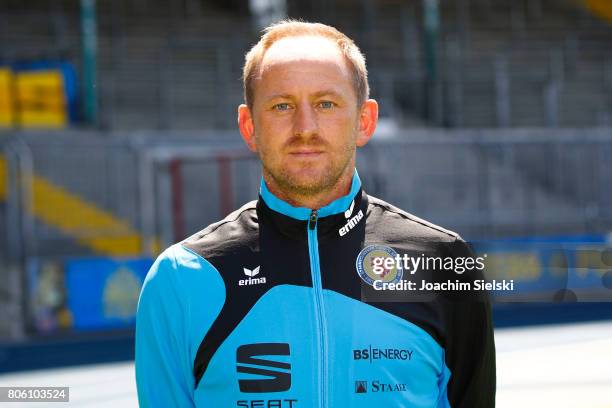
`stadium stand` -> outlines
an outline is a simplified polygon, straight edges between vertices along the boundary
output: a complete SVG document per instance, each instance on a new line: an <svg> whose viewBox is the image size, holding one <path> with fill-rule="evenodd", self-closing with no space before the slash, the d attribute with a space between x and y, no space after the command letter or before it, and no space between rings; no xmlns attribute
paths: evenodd
<svg viewBox="0 0 612 408"><path fill-rule="evenodd" d="M338 0L330 3L288 2L289 15L315 19L334 24L354 37L367 54L371 73L373 95L383 102L383 114L407 126L430 124L455 127L556 126L585 127L610 124L612 120L612 59L609 45L612 40L612 27L605 21L606 2L586 1L588 7L568 0L501 1L481 0L441 1L438 52L438 92L429 96L424 90L423 39L420 21L423 14L421 2L390 0L356 2ZM203 127L230 128L234 125L234 106L241 101L240 69L243 53L256 37L256 29L249 18L210 2L189 1L181 5L165 0L150 0L131 3L117 1L99 2L99 96L102 109L100 126L113 129L194 129ZM56 3L7 1L0 6L2 25L2 60L8 61L32 58L64 58L80 66L78 1Z"/></svg>
<svg viewBox="0 0 612 408"><path fill-rule="evenodd" d="M572 126L583 127L608 124L610 119L610 45L612 30L608 24L590 15L576 2L556 0L506 1L463 0L440 2L440 40L439 44L440 74L444 94L439 125L473 127L519 126ZM374 78L374 89L377 97L385 96L384 88L396 89L395 103L408 108L403 110L404 116L424 115L421 87L425 73L422 64L422 39L420 27L411 27L424 14L420 2L386 1L360 2L370 7L355 7L354 2L336 1L337 10L329 20L358 38L368 38L359 43L365 49ZM377 84L377 74L382 66L394 71L385 79L393 85ZM295 2L297 14L321 15L321 11Z"/></svg>

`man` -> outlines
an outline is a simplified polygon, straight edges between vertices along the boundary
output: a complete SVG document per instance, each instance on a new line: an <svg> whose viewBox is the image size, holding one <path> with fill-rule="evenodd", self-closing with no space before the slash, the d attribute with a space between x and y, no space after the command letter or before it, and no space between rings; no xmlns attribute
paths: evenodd
<svg viewBox="0 0 612 408"><path fill-rule="evenodd" d="M141 406L180 407L494 407L495 361L489 302L485 300L453 300L447 296L430 296L419 302L370 297L373 281L397 282L403 267L389 264L376 271L377 261L412 254L430 254L454 258L471 253L458 235L417 218L363 192L355 166L356 148L364 146L374 134L378 113L377 103L368 97L368 84L364 58L351 40L333 28L320 24L286 21L268 28L258 44L247 54L244 70L245 105L238 107L238 127L248 147L260 156L263 174L259 198L184 241L167 249L156 261L145 280L138 308L136 340L136 378Z"/></svg>

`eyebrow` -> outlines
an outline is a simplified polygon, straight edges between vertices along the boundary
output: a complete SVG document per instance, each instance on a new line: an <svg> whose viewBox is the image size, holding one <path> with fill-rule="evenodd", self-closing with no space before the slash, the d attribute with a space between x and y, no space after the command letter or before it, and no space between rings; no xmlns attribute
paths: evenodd
<svg viewBox="0 0 612 408"><path fill-rule="evenodd" d="M342 98L341 94L333 90L329 89L330 90L323 90L315 93L314 96L317 97L327 96L327 95L336 97L341 98Z"/></svg>
<svg viewBox="0 0 612 408"><path fill-rule="evenodd" d="M337 92L331 89L326 89L328 90L323 90L316 92L313 96L317 98L324 96L332 96L343 99L343 97ZM276 99L292 99L294 95L288 94L274 94L267 98L265 98L269 101Z"/></svg>
<svg viewBox="0 0 612 408"><path fill-rule="evenodd" d="M291 99L292 96L289 94L274 94L266 98L267 100L280 99Z"/></svg>

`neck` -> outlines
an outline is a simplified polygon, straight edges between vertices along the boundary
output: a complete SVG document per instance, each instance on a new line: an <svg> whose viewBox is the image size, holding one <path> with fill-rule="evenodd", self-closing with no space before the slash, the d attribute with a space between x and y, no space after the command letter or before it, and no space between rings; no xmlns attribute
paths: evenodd
<svg viewBox="0 0 612 408"><path fill-rule="evenodd" d="M316 192L311 194L302 194L282 188L271 176L264 171L263 178L270 192L280 199L295 207L303 207L313 209L319 209L339 198L347 195L350 191L352 179L354 172L354 165L347 167L347 171L344 172L334 184L328 188Z"/></svg>

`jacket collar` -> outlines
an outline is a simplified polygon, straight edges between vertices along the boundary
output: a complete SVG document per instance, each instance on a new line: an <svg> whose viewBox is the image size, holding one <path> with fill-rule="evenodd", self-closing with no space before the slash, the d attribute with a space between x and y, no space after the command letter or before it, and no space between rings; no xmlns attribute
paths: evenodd
<svg viewBox="0 0 612 408"><path fill-rule="evenodd" d="M272 194L267 187L262 176L260 187L260 197L270 209L277 212L292 218L303 221L308 220L313 210L305 207L295 207ZM361 182L356 169L351 182L351 188L348 194L335 200L318 210L318 217L320 218L341 213L347 210L361 189Z"/></svg>

